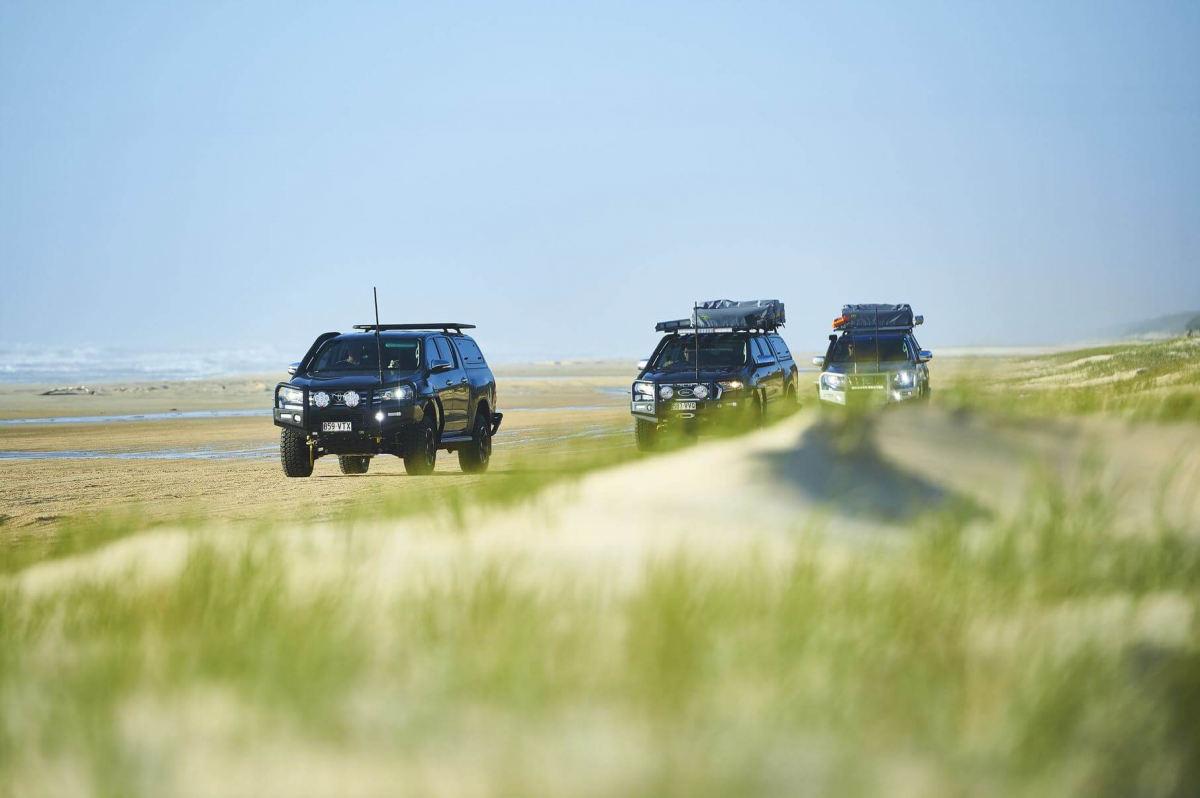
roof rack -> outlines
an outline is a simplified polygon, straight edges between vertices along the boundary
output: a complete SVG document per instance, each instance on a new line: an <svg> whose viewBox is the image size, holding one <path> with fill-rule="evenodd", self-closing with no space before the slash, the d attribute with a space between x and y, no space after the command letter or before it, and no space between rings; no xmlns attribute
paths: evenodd
<svg viewBox="0 0 1200 798"><path fill-rule="evenodd" d="M460 323L414 323L410 324L372 324L354 325L353 329L367 331L414 330L440 330L447 332L453 330L457 332L466 329L475 329L477 325Z"/></svg>
<svg viewBox="0 0 1200 798"><path fill-rule="evenodd" d="M657 332L675 332L687 330L710 332L729 330L734 331L762 330L773 331L784 325L786 319L783 302L776 300L737 301L725 300L717 300L695 304L691 318L659 322L655 328Z"/></svg>

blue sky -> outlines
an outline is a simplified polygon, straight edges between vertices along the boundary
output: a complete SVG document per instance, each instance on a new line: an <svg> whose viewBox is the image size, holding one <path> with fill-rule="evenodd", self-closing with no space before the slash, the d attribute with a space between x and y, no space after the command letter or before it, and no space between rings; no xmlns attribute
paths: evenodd
<svg viewBox="0 0 1200 798"><path fill-rule="evenodd" d="M0 2L0 336L5 341L195 349L267 344L299 355L317 333L370 319L372 285L379 285L386 320L472 320L493 358L636 355L652 348L655 320L686 315L694 299L778 297L788 303L792 347L818 348L842 302L909 301L926 316L925 345L1021 343L1086 338L1113 319L1128 321L1200 307L1200 3L1070 3L196 3Z"/></svg>

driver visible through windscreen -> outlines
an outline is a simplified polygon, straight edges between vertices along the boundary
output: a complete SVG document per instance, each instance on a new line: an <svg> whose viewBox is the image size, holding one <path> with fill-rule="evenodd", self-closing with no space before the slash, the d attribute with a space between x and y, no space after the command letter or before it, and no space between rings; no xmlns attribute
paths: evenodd
<svg viewBox="0 0 1200 798"><path fill-rule="evenodd" d="M699 368L730 368L744 365L747 361L747 339L745 335L734 333L711 333L699 335ZM651 367L661 371L684 370L695 369L697 365L697 343L695 335L685 335L672 337L658 354Z"/></svg>
<svg viewBox="0 0 1200 798"><path fill-rule="evenodd" d="M374 335L361 336L343 336L327 342L317 355L311 370L314 373L338 371L361 371L372 372L378 370L377 345ZM390 371L415 371L420 367L420 338L388 339L384 337L381 342L384 369Z"/></svg>
<svg viewBox="0 0 1200 798"><path fill-rule="evenodd" d="M903 362L911 359L904 337L900 334L861 334L863 335L844 336L835 343L828 361L834 363L867 362Z"/></svg>

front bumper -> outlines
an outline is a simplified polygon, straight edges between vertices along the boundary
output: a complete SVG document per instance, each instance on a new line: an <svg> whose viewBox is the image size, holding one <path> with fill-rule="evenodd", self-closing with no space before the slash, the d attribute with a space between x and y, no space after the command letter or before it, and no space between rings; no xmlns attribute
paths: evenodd
<svg viewBox="0 0 1200 798"><path fill-rule="evenodd" d="M423 420L423 409L416 405L392 406L375 406L355 408L331 407L322 409L310 406L306 410L289 405L282 408L276 407L273 412L274 423L278 426L304 432L317 437L328 435L346 436L385 437L392 435L405 425ZM350 422L351 432L323 433L323 422Z"/></svg>
<svg viewBox="0 0 1200 798"><path fill-rule="evenodd" d="M636 418L661 424L676 421L687 421L705 423L713 423L736 420L752 403L745 394L723 396L716 399L705 399L638 401L631 402L631 413ZM687 406L694 403L694 408Z"/></svg>
<svg viewBox="0 0 1200 798"><path fill-rule="evenodd" d="M840 390L831 389L818 382L818 397L823 404L854 408L867 407L878 407L902 402L919 396L919 389L917 385L902 388L891 385L871 386L848 386Z"/></svg>

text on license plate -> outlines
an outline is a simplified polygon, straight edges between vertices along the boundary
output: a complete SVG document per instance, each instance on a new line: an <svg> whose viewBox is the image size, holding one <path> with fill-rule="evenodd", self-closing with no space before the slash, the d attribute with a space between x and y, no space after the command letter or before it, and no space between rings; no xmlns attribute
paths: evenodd
<svg viewBox="0 0 1200 798"><path fill-rule="evenodd" d="M322 422L322 432L348 432L352 431L352 423L347 421L348 422Z"/></svg>
<svg viewBox="0 0 1200 798"><path fill-rule="evenodd" d="M693 401L691 402L674 402L674 410L697 410L697 403Z"/></svg>

